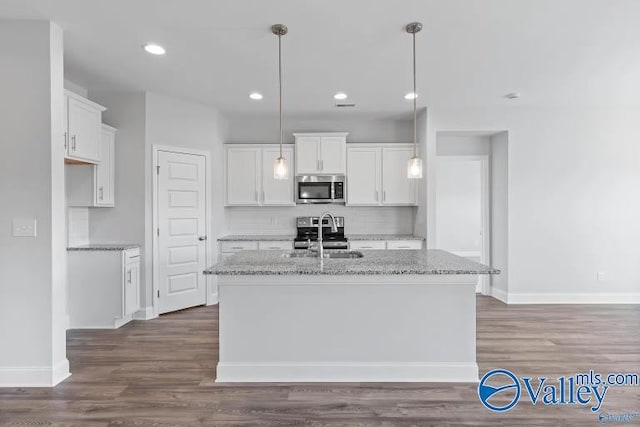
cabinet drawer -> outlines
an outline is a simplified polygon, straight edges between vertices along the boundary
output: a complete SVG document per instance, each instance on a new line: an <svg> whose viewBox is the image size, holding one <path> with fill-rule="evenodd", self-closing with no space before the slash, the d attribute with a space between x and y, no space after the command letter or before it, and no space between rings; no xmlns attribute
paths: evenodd
<svg viewBox="0 0 640 427"><path fill-rule="evenodd" d="M350 241L350 249L355 250L359 249L366 250L364 249L375 250L382 250L386 249L386 241L371 240L373 241L366 241Z"/></svg>
<svg viewBox="0 0 640 427"><path fill-rule="evenodd" d="M133 249L128 249L124 251L125 263L127 264L132 262L136 262L140 261L140 248L131 248Z"/></svg>
<svg viewBox="0 0 640 427"><path fill-rule="evenodd" d="M221 252L236 252L242 250L254 250L258 249L257 242L251 241L223 241L220 246L221 248Z"/></svg>
<svg viewBox="0 0 640 427"><path fill-rule="evenodd" d="M292 241L259 241L258 244L258 250L292 250L293 246Z"/></svg>
<svg viewBox="0 0 640 427"><path fill-rule="evenodd" d="M423 242L420 240L409 240L405 241L387 241L387 249L393 250L394 249L410 249L417 250L422 249Z"/></svg>

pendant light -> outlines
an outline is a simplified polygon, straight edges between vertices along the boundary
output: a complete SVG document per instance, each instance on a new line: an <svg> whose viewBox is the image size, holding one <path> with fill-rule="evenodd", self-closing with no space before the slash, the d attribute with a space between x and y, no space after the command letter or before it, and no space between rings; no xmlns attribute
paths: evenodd
<svg viewBox="0 0 640 427"><path fill-rule="evenodd" d="M282 66L281 43L282 36L287 34L288 30L286 26L281 24L276 24L271 27L272 33L278 36L278 60L279 82L279 116L280 148L279 157L274 160L274 179L279 180L287 180L289 177L289 172L287 163L282 151L283 137L283 119L282 96Z"/></svg>
<svg viewBox="0 0 640 427"><path fill-rule="evenodd" d="M416 47L415 40L416 34L422 30L422 24L418 22L412 22L406 26L406 32L412 35L413 45L413 124L413 157L408 160L407 169L407 178L412 179L421 179L423 174L422 159L417 154L417 99L418 95L416 89Z"/></svg>

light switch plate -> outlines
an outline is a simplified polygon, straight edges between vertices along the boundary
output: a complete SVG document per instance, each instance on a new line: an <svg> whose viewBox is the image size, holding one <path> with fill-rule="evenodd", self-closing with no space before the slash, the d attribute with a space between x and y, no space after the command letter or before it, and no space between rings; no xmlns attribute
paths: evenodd
<svg viewBox="0 0 640 427"><path fill-rule="evenodd" d="M13 218L13 237L36 237L37 233L37 228L36 230L37 223L36 219L25 219Z"/></svg>

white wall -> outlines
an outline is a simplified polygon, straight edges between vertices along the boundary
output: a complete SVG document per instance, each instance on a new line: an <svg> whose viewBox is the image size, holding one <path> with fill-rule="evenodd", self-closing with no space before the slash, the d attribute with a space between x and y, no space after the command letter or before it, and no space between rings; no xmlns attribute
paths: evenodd
<svg viewBox="0 0 640 427"><path fill-rule="evenodd" d="M66 254L64 190L63 67L63 42L62 29L46 21L0 21L0 28L0 127L2 131L3 154L0 158L0 197L2 201L0 212L0 355L0 386L53 386L69 375L69 367L66 356L65 317L66 303L65 278ZM37 237L12 237L12 222L14 218L37 219Z"/></svg>
<svg viewBox="0 0 640 427"><path fill-rule="evenodd" d="M637 195L640 182L640 110L624 109L581 110L577 109L557 110L512 107L508 108L473 110L430 110L432 126L429 133L429 144L434 145L436 132L446 130L509 130L508 158L509 162L509 297L511 302L556 300L594 302L612 300L627 302L634 298L640 302L640 267L637 244L640 239L640 199ZM429 228L433 227L434 193L429 191ZM597 281L597 271L606 272L607 280Z"/></svg>
<svg viewBox="0 0 640 427"><path fill-rule="evenodd" d="M490 137L491 151L490 165L491 173L491 221L490 225L491 235L491 265L500 270L501 274L491 277L492 293L501 298L507 296L509 272L508 268L509 220L508 212L509 206L509 167L508 163L509 153L509 137L508 132L500 132Z"/></svg>
<svg viewBox="0 0 640 427"><path fill-rule="evenodd" d="M344 131L349 132L347 142L413 142L413 132L412 121L404 119L382 118L377 119L346 112L345 114L328 118L302 117L285 115L283 124L285 142L294 143L294 138L292 134L296 132L333 132ZM237 115L229 116L229 129L228 142L243 142L266 143L279 142L279 124L277 116L270 117Z"/></svg>
<svg viewBox="0 0 640 427"><path fill-rule="evenodd" d="M453 135L445 133L437 134L437 156L444 156L467 155L491 155L491 135Z"/></svg>

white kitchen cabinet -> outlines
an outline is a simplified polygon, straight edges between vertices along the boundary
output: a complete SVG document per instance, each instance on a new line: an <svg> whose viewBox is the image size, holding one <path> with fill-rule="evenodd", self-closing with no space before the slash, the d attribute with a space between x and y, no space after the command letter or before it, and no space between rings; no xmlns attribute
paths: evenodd
<svg viewBox="0 0 640 427"><path fill-rule="evenodd" d="M112 329L117 328L132 320L134 313L140 309L140 248L134 248L123 250L69 250L68 255L68 294L69 324L71 329Z"/></svg>
<svg viewBox="0 0 640 427"><path fill-rule="evenodd" d="M220 258L224 259L243 250L293 250L293 240L275 241L269 241L265 240L263 241L221 241L219 246L220 248Z"/></svg>
<svg viewBox="0 0 640 427"><path fill-rule="evenodd" d="M312 175L323 174L330 175L346 173L346 139L347 133L317 133L313 134L303 133L295 133L295 140L296 164L296 175Z"/></svg>
<svg viewBox="0 0 640 427"><path fill-rule="evenodd" d="M349 147L347 151L347 205L358 206L374 206L381 204L381 149L378 147Z"/></svg>
<svg viewBox="0 0 640 427"><path fill-rule="evenodd" d="M258 250L293 250L293 245L292 241L258 241Z"/></svg>
<svg viewBox="0 0 640 427"><path fill-rule="evenodd" d="M383 193L382 200L382 205L415 205L417 202L417 188L416 184L417 180L407 178L407 162L413 155L413 147L406 147L386 146L382 148L382 189Z"/></svg>
<svg viewBox="0 0 640 427"><path fill-rule="evenodd" d="M226 201L226 206L261 206L265 205L278 206L295 206L294 191L294 176L291 171L288 180L275 180L273 173L273 162L279 155L279 146L272 144L267 145L227 144L226 149L225 173ZM292 172L294 167L294 155L292 146L283 146L283 153Z"/></svg>
<svg viewBox="0 0 640 427"><path fill-rule="evenodd" d="M99 147L101 136L101 130L102 112L107 109L70 91L65 91L65 109L66 131L65 135L66 153L66 162L96 163L100 162L99 156L100 152Z"/></svg>
<svg viewBox="0 0 640 427"><path fill-rule="evenodd" d="M106 125L101 125L101 135L99 143L99 157L100 163L94 165L85 163L65 165L66 197L68 206L77 207L113 207L115 203L115 135L116 129Z"/></svg>
<svg viewBox="0 0 640 427"><path fill-rule="evenodd" d="M399 250L403 249L412 250L421 250L423 245L423 240L356 240L348 242L351 250Z"/></svg>
<svg viewBox="0 0 640 427"><path fill-rule="evenodd" d="M346 204L352 206L415 206L417 202L417 188L415 180L408 179L406 169L408 160L413 154L413 147L409 144L349 144L347 148L347 199Z"/></svg>
<svg viewBox="0 0 640 427"><path fill-rule="evenodd" d="M293 178L294 174L294 151L292 146L283 146L282 153L286 160L289 171L289 179L283 180L274 178L274 162L280 155L280 151L278 146L273 146L262 148L262 182L261 205L277 205L281 206L294 205L295 203Z"/></svg>
<svg viewBox="0 0 640 427"><path fill-rule="evenodd" d="M95 206L102 207L113 207L115 204L115 196L114 192L115 184L115 137L116 129L103 124L101 131L101 137L99 145L99 155L100 163L94 167L94 198Z"/></svg>

